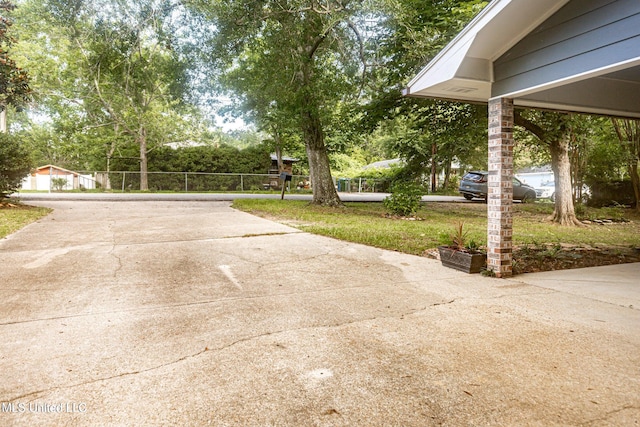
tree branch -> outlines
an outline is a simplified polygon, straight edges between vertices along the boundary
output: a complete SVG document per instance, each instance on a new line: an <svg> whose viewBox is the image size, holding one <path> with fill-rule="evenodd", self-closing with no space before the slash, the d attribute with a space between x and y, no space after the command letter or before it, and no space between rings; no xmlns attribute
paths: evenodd
<svg viewBox="0 0 640 427"><path fill-rule="evenodd" d="M315 41L314 44L308 52L308 59L312 59L315 53L321 44L326 38L327 37L327 33L325 32L319 36Z"/></svg>
<svg viewBox="0 0 640 427"><path fill-rule="evenodd" d="M514 123L519 126L524 128L528 131L532 133L542 142L547 143L546 139L547 137L547 132L539 126L531 121L521 116L521 111L517 110L514 110Z"/></svg>
<svg viewBox="0 0 640 427"><path fill-rule="evenodd" d="M357 27L351 20L347 20L347 24L354 33L358 41L359 47L359 53L360 59L363 65L362 80L363 82L359 91L362 92L367 71L367 64L364 45L364 40Z"/></svg>

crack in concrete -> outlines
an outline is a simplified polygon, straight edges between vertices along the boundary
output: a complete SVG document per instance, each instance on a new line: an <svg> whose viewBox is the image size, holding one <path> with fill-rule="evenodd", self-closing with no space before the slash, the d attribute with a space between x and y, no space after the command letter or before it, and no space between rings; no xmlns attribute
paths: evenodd
<svg viewBox="0 0 640 427"><path fill-rule="evenodd" d="M124 242L118 243L114 242L114 235L110 241L92 241L90 247L110 246L139 246L172 243L184 243L203 242L223 240L234 239L240 239L267 236L275 236L300 234L305 233L300 231L293 231L289 232L268 232L257 234L248 234L233 236L207 237L188 239L166 240L161 240L145 242ZM39 252L48 252L65 249L68 252L72 250L82 250L87 248L87 245L81 245L79 246L72 246L60 248L53 248L37 250L31 249L7 250L3 250L3 253L8 254L14 254Z"/></svg>
<svg viewBox="0 0 640 427"><path fill-rule="evenodd" d="M242 301L247 301L268 298L307 294L312 294L336 291L366 288L372 287L370 285L364 285L360 286L353 286L336 288L312 290L305 290L297 292L286 292L273 294L235 297L228 297L210 300L197 301L141 307L117 310L74 314L62 316L55 316L32 319L20 320L0 323L0 326L4 326L45 321L57 320L114 314L141 312L183 307Z"/></svg>
<svg viewBox="0 0 640 427"><path fill-rule="evenodd" d="M640 410L640 407L632 405L625 405L618 409L610 411L605 413L602 417L593 419L581 424L583 426L588 426L599 425L603 422L607 420L614 415L627 410Z"/></svg>
<svg viewBox="0 0 640 427"><path fill-rule="evenodd" d="M548 291L528 292L524 292L509 294L500 294L492 296L481 296L475 297L473 298L480 301L489 300L494 300L506 298L520 298L526 296L549 295L555 293L559 293L555 291L550 290Z"/></svg>
<svg viewBox="0 0 640 427"><path fill-rule="evenodd" d="M430 307L434 307L442 305L448 305L453 304L456 300L457 299L453 299L449 301L445 301L440 303L435 303L430 306ZM429 307L425 307L425 309L427 308Z"/></svg>
<svg viewBox="0 0 640 427"><path fill-rule="evenodd" d="M122 269L123 265L121 257L115 254L116 247L118 246L116 239L115 231L113 229L115 222L111 220L109 227L111 234L111 247L109 251L108 250L108 255L116 259L118 264L117 268L113 272L112 276L115 280Z"/></svg>
<svg viewBox="0 0 640 427"><path fill-rule="evenodd" d="M52 387L47 389L39 390L24 394L7 400L7 401L12 402L28 398L29 397L36 396L59 390L67 390L100 382L103 382L118 378L141 374L163 368L164 367L179 363L190 358L194 358L210 350L206 347L204 350L188 355L184 356L172 361L159 365L144 369L129 372L125 372L107 377L99 378L65 386Z"/></svg>
<svg viewBox="0 0 640 427"><path fill-rule="evenodd" d="M136 242L120 243L120 246L133 246L156 245L170 243L182 243L205 242L209 242L233 239L241 239L258 237L269 236L276 236L300 234L299 230L290 232L269 232L253 234L248 234L232 236L207 237L188 239L165 240L161 240L145 242Z"/></svg>
<svg viewBox="0 0 640 427"><path fill-rule="evenodd" d="M236 253L231 253L217 249L217 253L238 259L247 263L256 265L258 270L258 275L261 270L274 266L282 266L283 262L279 257L274 261L257 261L243 256ZM314 255L306 256L302 256L293 260L289 257L286 258L288 263L303 264L322 259L322 258L334 256L334 253L340 253L339 250L330 250ZM315 273L318 271L311 268L305 268L299 267L295 269L297 272L308 273ZM402 282L395 282L401 284L411 283L409 281ZM298 233L285 233L288 234L300 234Z"/></svg>
<svg viewBox="0 0 640 427"><path fill-rule="evenodd" d="M634 310L638 310L638 308L631 305L619 304L621 303L607 301L593 297L571 292L565 289L559 289L549 288L542 285L516 281L516 283L543 290L545 291L526 293L517 294L517 296L540 295L546 295L554 293L561 294L570 295L574 297L609 305ZM505 294L499 297L508 296L512 296Z"/></svg>
<svg viewBox="0 0 640 427"><path fill-rule="evenodd" d="M226 236L221 239L245 238L249 238L267 236L277 236L295 234L300 234L304 232L298 230L296 231L281 232L277 232L253 233L246 234L239 236Z"/></svg>
<svg viewBox="0 0 640 427"><path fill-rule="evenodd" d="M186 361L187 360L196 358L208 352L220 352L233 347L239 344L256 340L266 337L284 333L308 330L331 329L344 327L379 319L400 319L426 310L429 308L448 304L452 304L456 300L452 300L432 304L418 309L413 309L399 315L383 316L376 316L333 324L327 325L315 325L289 329L285 329L274 331L268 331L260 334L244 337L231 342L225 345L212 349L208 347L200 351L180 357L174 360L144 369L120 373L106 377L98 378L69 385L52 387L27 393L3 400L7 402L13 402L29 398L35 399L40 395L60 390L67 390L92 384L109 381L114 379L147 373Z"/></svg>

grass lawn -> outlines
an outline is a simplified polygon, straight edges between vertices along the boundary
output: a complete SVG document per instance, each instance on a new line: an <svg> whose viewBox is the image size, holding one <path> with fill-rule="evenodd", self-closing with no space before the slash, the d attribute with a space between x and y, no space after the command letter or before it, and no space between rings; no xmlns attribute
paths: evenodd
<svg viewBox="0 0 640 427"><path fill-rule="evenodd" d="M234 201L233 207L260 216L275 220L305 231L344 240L416 255L424 255L426 251L442 244L448 244L455 225L461 220L468 231L468 240L473 240L481 246L486 246L487 208L484 203L424 203L417 214L417 220L388 217L381 203L347 203L345 208L330 208L315 206L304 201L258 200L243 199ZM603 225L593 223L581 228L560 227L545 220L553 211L552 203L516 204L514 206L514 224L513 237L515 246L533 246L566 244L584 247L611 247L640 248L640 215L631 209L615 208L592 209L581 207L577 209L579 218L584 220L613 219L614 222Z"/></svg>
<svg viewBox="0 0 640 427"><path fill-rule="evenodd" d="M17 231L28 224L33 222L47 215L52 209L24 205L16 203L0 203L0 238L4 238L8 235Z"/></svg>

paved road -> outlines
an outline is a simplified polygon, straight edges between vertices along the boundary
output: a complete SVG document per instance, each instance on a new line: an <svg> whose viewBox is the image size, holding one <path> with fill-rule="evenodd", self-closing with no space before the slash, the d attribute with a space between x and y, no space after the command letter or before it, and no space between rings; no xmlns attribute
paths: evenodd
<svg viewBox="0 0 640 427"><path fill-rule="evenodd" d="M230 201L243 198L260 199L280 199L281 194L255 194L233 193L22 193L14 196L26 201L39 200L69 200L102 201L122 200L129 201L152 201L156 200L169 201ZM387 193L338 193L343 202L380 202L390 194ZM427 195L422 198L424 202L469 202L460 196L447 196ZM286 193L285 200L312 200L312 196L308 194L294 194Z"/></svg>
<svg viewBox="0 0 640 427"><path fill-rule="evenodd" d="M471 276L443 267L436 261L316 236L231 209L228 202L114 202L45 201L33 203L54 207L55 213L0 241L0 409L0 425L37 426L169 426L390 426L535 425L632 426L640 423L640 308L620 294L579 288L575 278L605 278L608 270L577 271L554 284L552 276L522 276L507 280ZM640 264L632 264L615 278L637 291Z"/></svg>

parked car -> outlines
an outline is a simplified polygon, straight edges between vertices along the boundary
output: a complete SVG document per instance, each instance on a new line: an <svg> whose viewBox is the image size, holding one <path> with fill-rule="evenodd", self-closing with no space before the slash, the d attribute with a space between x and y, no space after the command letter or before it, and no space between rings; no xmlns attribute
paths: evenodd
<svg viewBox="0 0 640 427"><path fill-rule="evenodd" d="M487 199L488 189L487 180L488 182L488 172L484 171L471 171L465 174L460 182L459 191L467 200L471 200L474 198ZM532 187L521 182L521 181L514 177L513 180L513 196L514 200L520 200L523 202L530 202L536 200L536 190Z"/></svg>
<svg viewBox="0 0 640 427"><path fill-rule="evenodd" d="M538 199L548 199L555 202L555 182L551 181L550 182L542 183L540 187L536 187L535 192L536 190L536 195Z"/></svg>

